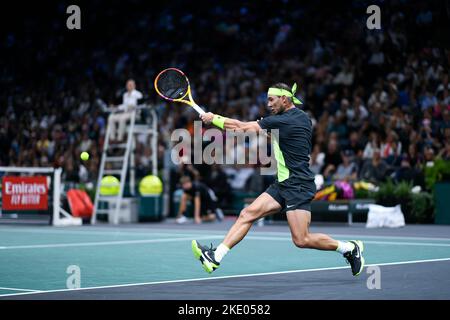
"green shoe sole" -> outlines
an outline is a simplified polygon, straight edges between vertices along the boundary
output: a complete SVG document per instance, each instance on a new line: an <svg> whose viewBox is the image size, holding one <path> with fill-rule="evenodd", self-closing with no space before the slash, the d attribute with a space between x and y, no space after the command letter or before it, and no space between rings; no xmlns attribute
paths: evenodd
<svg viewBox="0 0 450 320"><path fill-rule="evenodd" d="M196 240L192 240L191 245L192 251L194 255L194 257L198 260L200 260L201 254L201 249L198 247L197 242Z"/></svg>
<svg viewBox="0 0 450 320"><path fill-rule="evenodd" d="M213 268L212 267L207 265L208 264L202 263L203 268L207 273L211 273L213 272Z"/></svg>

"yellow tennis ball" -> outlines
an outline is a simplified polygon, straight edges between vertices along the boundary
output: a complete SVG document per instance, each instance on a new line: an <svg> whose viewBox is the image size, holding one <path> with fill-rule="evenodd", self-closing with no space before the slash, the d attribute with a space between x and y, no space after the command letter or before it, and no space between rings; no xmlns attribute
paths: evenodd
<svg viewBox="0 0 450 320"><path fill-rule="evenodd" d="M89 158L89 153L87 152L82 152L80 156L80 157L83 161L87 161Z"/></svg>
<svg viewBox="0 0 450 320"><path fill-rule="evenodd" d="M147 175L149 176L144 177L139 184L139 191L141 195L154 195L161 194L163 190L163 186L162 182L159 177L151 175Z"/></svg>
<svg viewBox="0 0 450 320"><path fill-rule="evenodd" d="M114 176L104 176L101 180L100 191L100 195L104 195L109 196L116 195L119 193L120 189L120 180Z"/></svg>

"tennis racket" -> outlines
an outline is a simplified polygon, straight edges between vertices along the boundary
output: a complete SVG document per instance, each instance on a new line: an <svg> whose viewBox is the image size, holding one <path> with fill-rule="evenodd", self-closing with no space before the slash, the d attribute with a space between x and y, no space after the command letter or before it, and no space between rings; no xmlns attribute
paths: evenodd
<svg viewBox="0 0 450 320"><path fill-rule="evenodd" d="M177 102L181 102L187 104L195 109L200 115L205 114L205 111L200 108L194 101L192 97L190 85L189 81L187 77L181 70L174 68L169 68L160 72L155 79L154 83L155 89L160 96L165 99L170 101Z"/></svg>

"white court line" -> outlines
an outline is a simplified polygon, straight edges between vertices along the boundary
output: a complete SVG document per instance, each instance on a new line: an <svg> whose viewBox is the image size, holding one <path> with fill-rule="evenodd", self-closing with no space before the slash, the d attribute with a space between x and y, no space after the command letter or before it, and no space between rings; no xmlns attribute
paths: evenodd
<svg viewBox="0 0 450 320"><path fill-rule="evenodd" d="M376 239L394 239L415 240L428 240L433 241L431 240L444 241L450 241L450 238L436 237L419 237L399 236L381 236L367 235L361 234L357 235L353 234L331 234L330 236L343 238L354 239L362 238L363 239L367 238L368 240L369 238Z"/></svg>
<svg viewBox="0 0 450 320"><path fill-rule="evenodd" d="M450 242L449 244L439 243L426 243L406 242L402 242L382 241L367 241L365 240L362 242L372 244L392 245L411 246L426 246L445 247L450 247Z"/></svg>
<svg viewBox="0 0 450 320"><path fill-rule="evenodd" d="M4 290L19 291L35 292L40 292L40 290L23 289L19 288L14 288L4 287L0 287L0 290Z"/></svg>
<svg viewBox="0 0 450 320"><path fill-rule="evenodd" d="M30 295L46 293L89 290L102 289L126 287L136 286L151 285L163 284L180 283L200 281L216 280L249 277L273 275L296 273L300 273L335 270L348 269L350 266L338 267L319 268L311 269L305 269L285 271L275 272L248 274L225 276L202 278L163 281L139 283L116 285L102 286L73 289L62 289L42 291L8 294L0 295L2 297L24 295ZM443 258L439 259L434 259L396 262L365 265L366 267L373 266L386 266L410 264L450 261L450 258Z"/></svg>
<svg viewBox="0 0 450 320"><path fill-rule="evenodd" d="M116 236L147 236L151 235L166 236L164 235L171 236L175 235L182 236L192 236L194 237L199 235L199 233L184 233L152 232L150 229L146 232L139 232L141 233L133 232L128 232L118 231L110 232L112 231L107 232L103 231L93 231L87 230L83 231L79 230L80 231L72 230L28 230L24 229L20 230L6 229L1 229L0 227L0 232L19 233L45 234L65 235L69 234L78 235L93 235Z"/></svg>
<svg viewBox="0 0 450 320"><path fill-rule="evenodd" d="M75 247L98 246L116 245L137 244L143 244L158 243L182 241L192 240L194 237L180 237L178 238L148 239L134 240L112 241L85 242L67 243L46 244L34 245L0 246L0 250L25 249L56 248ZM378 241L364 240L363 242L367 244L396 245L405 246L422 246L445 247L450 247L450 244L438 243L403 242L397 241L398 242L390 241ZM277 237L257 236L249 235L244 239L251 240L283 241L292 241L291 238L283 237ZM196 240L217 239L222 239L222 236L214 235L195 236Z"/></svg>
<svg viewBox="0 0 450 320"><path fill-rule="evenodd" d="M172 236L190 236L195 237L201 235L206 235L215 237L220 236L224 237L227 231L223 230L221 234L216 230L205 230L185 229L179 231L189 232L191 233L178 233L176 229L163 229L159 228L151 229L143 229L147 232L125 232L122 230L136 230L143 231L142 229L105 229L77 230L73 229L55 230L51 229L41 230L31 229L31 226L30 229L6 229L0 228L0 232L25 233L52 234L75 234L84 235L88 234L97 235L112 235L116 236L125 235L136 236L140 235L145 236L153 235ZM330 236L335 238L362 239L393 239L416 240L425 240L450 241L450 238L428 237L389 236L379 236L359 234L358 235L352 234L329 234ZM265 231L259 231L251 230L249 235L260 234L276 235L285 236L290 234L289 229L287 232ZM154 232L151 230L166 231L171 231L169 232ZM214 234L210 233L213 231Z"/></svg>
<svg viewBox="0 0 450 320"><path fill-rule="evenodd" d="M138 232L126 232L132 229L89 229L80 230L82 229L69 229L65 227L64 230L60 229L28 229L20 229L16 228L12 229L4 229L0 228L0 232L19 233L51 234L60 235L72 234L77 235L94 235L133 236L145 236L154 235L171 236L175 235L180 236L193 236L193 237L201 235L225 236L227 230L187 230L181 229L177 232L178 229L135 229L140 231ZM164 231L162 232L153 232L155 231ZM285 235L289 233L281 233Z"/></svg>
<svg viewBox="0 0 450 320"><path fill-rule="evenodd" d="M398 242L390 241L379 241L363 240L364 245L365 244L380 244L397 245L424 246L435 246L450 247L450 243L447 244L443 243L438 243L408 242L404 242L396 241ZM248 236L244 239L260 240L281 241L292 241L292 239L290 238L275 237L257 236Z"/></svg>
<svg viewBox="0 0 450 320"><path fill-rule="evenodd" d="M68 243L49 244L33 245L6 246L0 247L1 250L22 249L54 248L74 247L93 246L115 245L134 244L138 244L157 243L170 242L185 241L192 240L192 237L184 237L182 238L154 239L140 240L111 241L88 242ZM215 239L222 238L222 236L202 236L197 239Z"/></svg>
<svg viewBox="0 0 450 320"><path fill-rule="evenodd" d="M337 237L353 239L363 238L386 239L394 239L417 240L439 240L450 241L450 236L449 238L439 237L422 237L400 236L384 236L357 234L336 234L330 233L329 235L333 237ZM249 234L257 234L280 235L285 236L290 234L288 225L286 225L286 232L274 231L263 231L257 227L255 227L251 230ZM180 229L184 232L188 232L197 234L207 233L211 233L211 232L225 235L229 230L215 230L193 229ZM179 229L162 228L156 228L152 229L150 228L146 230L155 230L168 232L172 232L174 234L178 234L175 232ZM99 231L105 229L95 229ZM117 230L125 230L123 229L114 229ZM371 229L363 229L369 231ZM143 230L141 229L133 229L136 230ZM132 228L127 230L133 230Z"/></svg>
<svg viewBox="0 0 450 320"><path fill-rule="evenodd" d="M424 240L445 240L450 241L450 237L447 238L443 237L423 237L401 236L389 236L375 235L353 234L335 234L331 233L328 235L335 237L347 237L352 239L360 237L365 238L378 238L383 239L388 238L397 239ZM288 224L286 227L286 232L276 231L264 231L255 226L250 232L252 234L256 233L260 234L281 235L289 235L290 233ZM198 234L204 233L208 233L212 232L225 234L229 230L215 230L193 229L184 229L178 229L187 232L190 232ZM150 228L146 230L154 230L172 232L179 230L174 228ZM118 229L114 228L114 230L143 230L138 228L134 229L129 228L123 229ZM105 229L97 228L94 230L107 230ZM324 228L322 227L318 227L312 226L312 228ZM363 229L366 231L371 231L371 229ZM109 229L113 231L113 228Z"/></svg>

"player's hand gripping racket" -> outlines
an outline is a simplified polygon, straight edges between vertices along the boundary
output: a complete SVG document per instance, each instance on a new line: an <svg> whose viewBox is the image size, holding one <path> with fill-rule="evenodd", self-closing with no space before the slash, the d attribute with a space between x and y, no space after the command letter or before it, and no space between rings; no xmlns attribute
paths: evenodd
<svg viewBox="0 0 450 320"><path fill-rule="evenodd" d="M205 111L200 108L194 101L192 97L190 85L189 81L185 74L181 70L174 68L169 68L160 72L157 76L154 82L155 89L160 96L167 100L177 102L181 102L189 105L195 109L200 115L205 114Z"/></svg>

